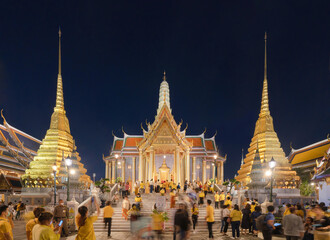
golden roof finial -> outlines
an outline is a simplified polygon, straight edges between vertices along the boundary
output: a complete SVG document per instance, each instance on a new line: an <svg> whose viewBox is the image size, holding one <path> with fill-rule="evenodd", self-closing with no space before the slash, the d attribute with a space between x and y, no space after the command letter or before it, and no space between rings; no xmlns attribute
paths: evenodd
<svg viewBox="0 0 330 240"><path fill-rule="evenodd" d="M59 33L58 31L59 39L59 57L58 61L59 59L58 70L58 74L61 75L61 35L62 35L60 27L59 28Z"/></svg>
<svg viewBox="0 0 330 240"><path fill-rule="evenodd" d="M166 81L166 71L164 69L163 75L164 73L163 80L164 81Z"/></svg>
<svg viewBox="0 0 330 240"><path fill-rule="evenodd" d="M63 87L61 71L61 38L62 32L61 34L61 30L59 27L59 33L58 31L59 39L59 44L58 61L58 70L57 87L56 104L56 105L55 109L60 110L58 109L64 110L64 102L63 91Z"/></svg>
<svg viewBox="0 0 330 240"><path fill-rule="evenodd" d="M264 75L263 88L262 95L261 108L259 116L261 117L262 116L268 115L270 114L269 109L268 89L267 74L267 34L265 31L265 36L264 38L265 44L264 67Z"/></svg>

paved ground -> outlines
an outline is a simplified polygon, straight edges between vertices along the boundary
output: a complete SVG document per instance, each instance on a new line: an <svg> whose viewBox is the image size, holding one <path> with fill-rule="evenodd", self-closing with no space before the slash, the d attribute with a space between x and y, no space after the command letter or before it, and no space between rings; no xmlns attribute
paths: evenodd
<svg viewBox="0 0 330 240"><path fill-rule="evenodd" d="M25 225L25 221L16 221L14 222L15 226L13 232L14 236L14 240L26 240ZM114 232L113 231L111 240L130 240L137 239L129 233L125 232ZM208 239L208 233L206 232L197 232L195 233L191 233L191 235L190 239L195 240L204 240ZM229 240L231 235L227 237L223 236L220 235L219 230L214 228L214 235L215 239L228 240ZM102 232L98 232L97 234L96 232L96 239L99 240L108 239L107 234ZM250 235L244 235L239 238L242 240L257 240L261 238L252 237L251 235ZM172 233L166 233L163 235L163 239L165 240L169 239L173 239ZM74 240L76 235L76 234L73 235L66 238L61 238L61 240ZM283 240L284 238L277 237L273 237L273 240ZM230 234L230 232L227 233Z"/></svg>

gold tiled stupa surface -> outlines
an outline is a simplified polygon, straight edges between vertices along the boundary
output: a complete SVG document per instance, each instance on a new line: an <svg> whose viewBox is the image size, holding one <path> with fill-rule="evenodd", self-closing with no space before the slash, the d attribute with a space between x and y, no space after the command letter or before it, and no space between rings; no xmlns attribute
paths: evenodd
<svg viewBox="0 0 330 240"><path fill-rule="evenodd" d="M64 107L64 102L61 69L61 34L59 31L59 66L57 82L56 105L53 113L51 117L50 127L47 132L37 153L30 165L30 167L26 171L22 178L25 179L52 179L52 175L53 171L52 166L56 164L59 172L66 172L66 171L61 164L63 157L68 157L72 156L75 149L73 137L70 132L69 122ZM80 161L81 159L78 153L75 151L75 159L73 160L72 167L79 176L79 181L87 185L91 181L89 176L85 175L87 171Z"/></svg>
<svg viewBox="0 0 330 240"><path fill-rule="evenodd" d="M261 108L258 119L255 126L255 130L243 164L242 164L237 176L236 179L241 182L244 187L251 181L249 174L250 174L258 143L259 147L259 152L261 161L264 165L270 161L272 157L276 160L276 165L274 175L277 188L282 186L286 181L287 186L291 181L293 186L297 179L295 170L293 172L291 166L289 163L282 148L281 149L281 144L276 133L274 129L273 120L272 116L270 115L269 106L268 90L266 52L266 34L265 37L265 63L264 76L262 96L261 104ZM268 163L265 167L268 168Z"/></svg>

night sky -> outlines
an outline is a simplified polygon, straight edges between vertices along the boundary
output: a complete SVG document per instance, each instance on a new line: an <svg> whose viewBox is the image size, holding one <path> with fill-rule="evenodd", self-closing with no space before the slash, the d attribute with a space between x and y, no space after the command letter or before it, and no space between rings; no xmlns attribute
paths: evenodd
<svg viewBox="0 0 330 240"><path fill-rule="evenodd" d="M58 62L58 26L62 31L62 71L64 90L65 107L74 139L89 175L96 171L97 177L104 177L104 165L101 154L108 155L112 142L112 130L118 136L122 136L121 127L129 134L142 134L140 124L146 120L153 121L157 111L159 88L165 68L169 85L172 112L177 122L181 120L189 124L187 135L201 134L207 128L206 136L211 138L217 129L216 141L222 155L229 154L225 167L225 178L233 177L240 166L242 147L246 152L250 143L260 108L263 74L264 48L264 31L268 32L268 76L270 109L276 131L286 154L290 153L290 141L295 149L325 139L330 130L330 85L329 70L330 34L329 1L141 1L41 1L2 1L0 8L0 107L11 125L39 139L43 139L48 128L55 103Z"/></svg>

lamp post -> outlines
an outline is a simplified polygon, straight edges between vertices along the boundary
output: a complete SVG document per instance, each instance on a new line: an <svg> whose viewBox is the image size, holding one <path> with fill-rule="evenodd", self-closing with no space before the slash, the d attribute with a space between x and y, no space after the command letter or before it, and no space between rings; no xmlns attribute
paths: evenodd
<svg viewBox="0 0 330 240"><path fill-rule="evenodd" d="M276 165L276 162L273 157L272 157L268 164L269 164L269 166L271 170L270 179L271 183L270 190L270 202L273 202L272 196L273 190L273 172Z"/></svg>
<svg viewBox="0 0 330 240"><path fill-rule="evenodd" d="M57 167L55 163L52 167L53 171L54 179L54 207L56 204L56 179Z"/></svg>
<svg viewBox="0 0 330 240"><path fill-rule="evenodd" d="M70 171L71 173L70 168L72 165L72 160L70 158L66 158L68 159L65 159L65 163L67 170L68 177L67 184L67 201L70 201L70 195L69 197L70 193Z"/></svg>
<svg viewBox="0 0 330 240"><path fill-rule="evenodd" d="M93 173L93 179L95 185L95 183L96 173Z"/></svg>

